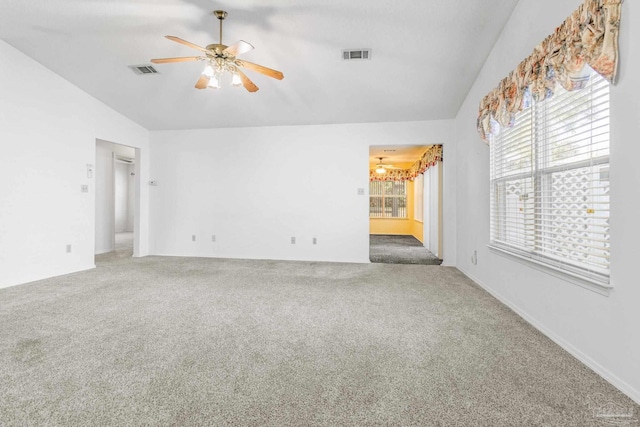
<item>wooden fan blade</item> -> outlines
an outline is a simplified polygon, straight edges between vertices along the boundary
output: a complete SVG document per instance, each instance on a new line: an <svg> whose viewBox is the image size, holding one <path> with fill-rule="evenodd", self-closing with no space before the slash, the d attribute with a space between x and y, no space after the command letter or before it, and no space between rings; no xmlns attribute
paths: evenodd
<svg viewBox="0 0 640 427"><path fill-rule="evenodd" d="M236 60L237 65L248 69L254 71L258 72L267 76L280 80L282 80L284 76L280 71L275 70L256 64L247 61L241 60Z"/></svg>
<svg viewBox="0 0 640 427"><path fill-rule="evenodd" d="M254 46L247 42L241 40L225 48L223 52L227 53L232 56L237 56L250 51L254 49Z"/></svg>
<svg viewBox="0 0 640 427"><path fill-rule="evenodd" d="M204 59L204 57L198 56L195 56L191 57L184 57L164 58L152 59L151 62L154 63L159 64L166 63L183 62L187 62L200 60Z"/></svg>
<svg viewBox="0 0 640 427"><path fill-rule="evenodd" d="M195 88L200 89L206 89L208 86L210 79L207 77L203 75L201 75L199 79L195 85Z"/></svg>
<svg viewBox="0 0 640 427"><path fill-rule="evenodd" d="M168 34L165 38L184 45L204 52L209 52L204 48L202 47L182 39L174 36L169 36Z"/></svg>
<svg viewBox="0 0 640 427"><path fill-rule="evenodd" d="M259 88L244 74L241 70L237 70L238 75L239 75L243 85L247 91L251 92L255 92L259 90Z"/></svg>

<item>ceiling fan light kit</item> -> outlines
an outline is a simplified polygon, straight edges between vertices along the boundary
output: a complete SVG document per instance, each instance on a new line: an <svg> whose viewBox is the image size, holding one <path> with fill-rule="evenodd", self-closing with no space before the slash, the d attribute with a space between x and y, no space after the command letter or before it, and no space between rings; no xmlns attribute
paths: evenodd
<svg viewBox="0 0 640 427"><path fill-rule="evenodd" d="M376 170L375 168L376 173L381 174L382 174L386 173L386 169L382 164L383 157L378 157L379 161L377 165L376 166Z"/></svg>
<svg viewBox="0 0 640 427"><path fill-rule="evenodd" d="M385 157L375 157L379 159L379 162L374 166L376 166L375 171L376 173L381 175L386 173L388 169L389 170L399 169L399 168L393 165L389 164L383 164L382 161Z"/></svg>
<svg viewBox="0 0 640 427"><path fill-rule="evenodd" d="M212 88L217 89L221 88L221 80L231 75L230 82L231 86L244 86L247 91L256 92L259 88L239 68L245 68L279 80L284 78L283 74L279 71L246 61L238 59L237 56L255 49L250 43L241 40L229 46L222 44L222 22L228 15L227 11L216 10L212 12L219 21L219 43L208 45L204 48L182 39L174 36L164 36L168 39L200 51L205 54L200 56L152 59L151 63L166 63L200 61L205 61L206 65L199 79L196 83L195 88L200 89Z"/></svg>

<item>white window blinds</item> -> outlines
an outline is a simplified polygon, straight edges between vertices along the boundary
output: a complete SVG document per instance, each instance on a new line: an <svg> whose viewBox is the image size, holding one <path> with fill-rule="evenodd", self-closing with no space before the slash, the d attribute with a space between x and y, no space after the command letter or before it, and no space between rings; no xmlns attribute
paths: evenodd
<svg viewBox="0 0 640 427"><path fill-rule="evenodd" d="M370 218L407 218L407 200L406 181L370 181Z"/></svg>
<svg viewBox="0 0 640 427"><path fill-rule="evenodd" d="M583 90L568 92L558 86L553 97L537 103L519 113L513 127L502 130L491 142L491 243L496 247L552 266L599 283L608 284L609 270L609 83L593 72L587 85Z"/></svg>

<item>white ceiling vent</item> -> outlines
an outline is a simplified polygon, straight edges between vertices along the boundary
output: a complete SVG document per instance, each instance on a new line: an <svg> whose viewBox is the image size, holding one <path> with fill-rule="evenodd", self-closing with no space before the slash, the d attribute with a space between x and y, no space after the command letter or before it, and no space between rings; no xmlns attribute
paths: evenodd
<svg viewBox="0 0 640 427"><path fill-rule="evenodd" d="M344 49L342 52L342 56L343 60L367 60L371 59L371 49Z"/></svg>
<svg viewBox="0 0 640 427"><path fill-rule="evenodd" d="M133 66L129 66L129 67L135 74L140 75L154 74L158 74L158 71L151 65L131 65Z"/></svg>

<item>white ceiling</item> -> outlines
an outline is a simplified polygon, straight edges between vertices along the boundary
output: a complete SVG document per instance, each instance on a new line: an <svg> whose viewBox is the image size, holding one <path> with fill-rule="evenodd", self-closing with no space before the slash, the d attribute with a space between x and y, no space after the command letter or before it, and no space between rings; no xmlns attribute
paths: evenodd
<svg viewBox="0 0 640 427"><path fill-rule="evenodd" d="M228 127L405 121L453 118L518 0L404 0L383 2L374 0L247 0L242 2L225 0L1 0L0 5L0 38L52 70L101 101L150 130ZM224 87L221 91L193 89L203 67L201 62L156 65L159 75L137 76L127 66L149 63L150 58L198 55L197 51L165 39L163 35L173 35L202 46L218 42L218 22L211 13L216 8L230 12L224 23L223 43L230 44L241 39L253 44L255 49L240 58L282 71L286 77L280 82L250 71L246 73L261 89L252 94L241 88ZM345 48L372 48L371 61L342 61L340 52Z"/></svg>
<svg viewBox="0 0 640 427"><path fill-rule="evenodd" d="M378 158L383 157L382 164L391 164L400 167L410 166L418 160L424 154L428 147L424 145L394 145L392 146L371 146L369 152L369 163L371 168L381 161Z"/></svg>

